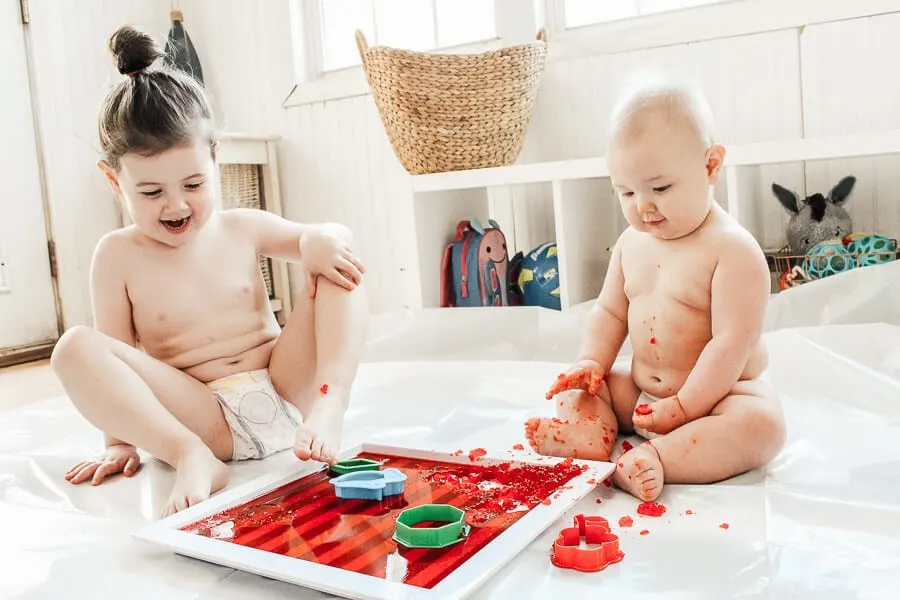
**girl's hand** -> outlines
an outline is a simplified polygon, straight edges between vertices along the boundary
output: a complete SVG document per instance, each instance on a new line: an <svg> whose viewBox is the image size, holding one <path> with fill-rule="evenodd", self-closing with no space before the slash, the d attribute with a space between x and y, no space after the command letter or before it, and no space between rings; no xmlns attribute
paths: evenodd
<svg viewBox="0 0 900 600"><path fill-rule="evenodd" d="M325 277L337 285L351 291L358 286L365 270L361 262L353 253L348 244L349 235L343 226L335 224L312 225L300 238L300 248L301 260L306 269L307 289L311 298L316 296L316 279L320 275Z"/></svg>
<svg viewBox="0 0 900 600"><path fill-rule="evenodd" d="M563 391L577 389L585 390L592 395L597 395L605 378L605 374L597 361L586 359L576 363L565 373L559 376L545 396L548 400Z"/></svg>
<svg viewBox="0 0 900 600"><path fill-rule="evenodd" d="M90 479L93 485L98 485L107 477L121 472L127 477L134 475L140 466L141 459L135 447L127 444L109 446L101 456L93 460L83 461L73 466L65 475L66 480L73 484L78 484Z"/></svg>

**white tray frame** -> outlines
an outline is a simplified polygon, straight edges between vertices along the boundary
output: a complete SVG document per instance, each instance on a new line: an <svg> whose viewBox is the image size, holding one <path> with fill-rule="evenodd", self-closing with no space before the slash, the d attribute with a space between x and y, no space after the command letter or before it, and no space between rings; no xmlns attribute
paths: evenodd
<svg viewBox="0 0 900 600"><path fill-rule="evenodd" d="M264 495L290 482L328 468L321 462L302 462L252 480L166 518L149 524L133 533L134 537L171 550L182 555L343 597L364 600L457 600L466 598L523 550L615 470L614 463L575 459L573 463L590 467L553 494L551 503L536 506L431 589L426 589L256 549L179 530L179 528ZM364 443L341 452L341 461L363 453L383 454L409 458L472 465L468 456L413 448ZM564 459L522 452L507 452L508 456L488 454L473 464L486 465L508 462L518 465L553 466Z"/></svg>

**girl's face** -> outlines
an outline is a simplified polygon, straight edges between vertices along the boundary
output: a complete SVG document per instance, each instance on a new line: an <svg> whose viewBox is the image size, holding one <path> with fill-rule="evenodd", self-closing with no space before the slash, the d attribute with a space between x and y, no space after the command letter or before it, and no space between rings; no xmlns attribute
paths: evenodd
<svg viewBox="0 0 900 600"><path fill-rule="evenodd" d="M208 220L216 205L216 165L211 155L209 143L199 141L192 144L173 148L157 155L147 156L131 153L121 156L119 170L115 171L103 160L99 165L117 193L123 197L128 211L136 227L146 236L162 244L172 247L178 247L190 242Z"/></svg>

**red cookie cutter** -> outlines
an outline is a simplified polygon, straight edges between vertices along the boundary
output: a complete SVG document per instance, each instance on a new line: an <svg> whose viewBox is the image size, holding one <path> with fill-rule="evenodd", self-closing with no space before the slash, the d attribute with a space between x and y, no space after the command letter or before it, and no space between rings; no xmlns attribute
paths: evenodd
<svg viewBox="0 0 900 600"><path fill-rule="evenodd" d="M594 572L602 570L610 564L620 562L624 557L624 553L620 551L618 535L612 534L607 520L598 516L587 516L580 514L574 517L575 527L563 529L554 543L551 554L551 561L556 567L573 569L584 572ZM590 548L580 548L582 537L586 543L595 546Z"/></svg>

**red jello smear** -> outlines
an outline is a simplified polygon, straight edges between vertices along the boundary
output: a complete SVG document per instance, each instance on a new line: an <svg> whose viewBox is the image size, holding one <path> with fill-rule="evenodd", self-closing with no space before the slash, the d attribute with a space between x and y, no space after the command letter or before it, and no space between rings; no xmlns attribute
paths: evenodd
<svg viewBox="0 0 900 600"><path fill-rule="evenodd" d="M619 519L618 523L620 527L630 527L633 525L633 521L632 517L628 516L624 516Z"/></svg>
<svg viewBox="0 0 900 600"><path fill-rule="evenodd" d="M729 529L730 525L727 523L723 523L719 525L720 528L725 529Z"/></svg>
<svg viewBox="0 0 900 600"><path fill-rule="evenodd" d="M553 466L533 465L514 467L508 463L488 466L467 464L454 464L363 453L357 457L384 461L384 468L397 468L407 475L404 493L381 502L337 499L325 470L292 482L258 498L182 527L182 531L260 550L385 579L388 559L400 555L405 563L404 583L429 590L457 569L481 549L540 503L546 501L586 468L574 465L570 459ZM402 509L429 503L447 503L466 511L466 521L472 528L465 541L444 549L408 549L392 541L397 515Z"/></svg>
<svg viewBox="0 0 900 600"><path fill-rule="evenodd" d="M657 341L658 340L654 337L651 337L649 341L651 345L656 345Z"/></svg>
<svg viewBox="0 0 900 600"><path fill-rule="evenodd" d="M322 395L326 395L328 392L328 386L327 384L323 384L320 388L320 390L319 390Z"/></svg>
<svg viewBox="0 0 900 600"><path fill-rule="evenodd" d="M624 440L623 443L623 449L626 453L627 452L633 449L633 445L626 440Z"/></svg>
<svg viewBox="0 0 900 600"><path fill-rule="evenodd" d="M522 451L524 450L524 446L521 444L514 444L512 448L513 450Z"/></svg>
<svg viewBox="0 0 900 600"><path fill-rule="evenodd" d="M647 535L650 533L649 530L644 529L646 530L640 530L640 535L643 536Z"/></svg>
<svg viewBox="0 0 900 600"><path fill-rule="evenodd" d="M643 404L636 407L635 412L639 415L644 416L652 414L653 410L649 404Z"/></svg>
<svg viewBox="0 0 900 600"><path fill-rule="evenodd" d="M475 448L468 453L469 460L473 462L482 457L484 457L487 453L485 449L481 448Z"/></svg>
<svg viewBox="0 0 900 600"><path fill-rule="evenodd" d="M658 517L662 516L666 511L666 505L654 502L644 502L637 506L637 513L645 516Z"/></svg>

